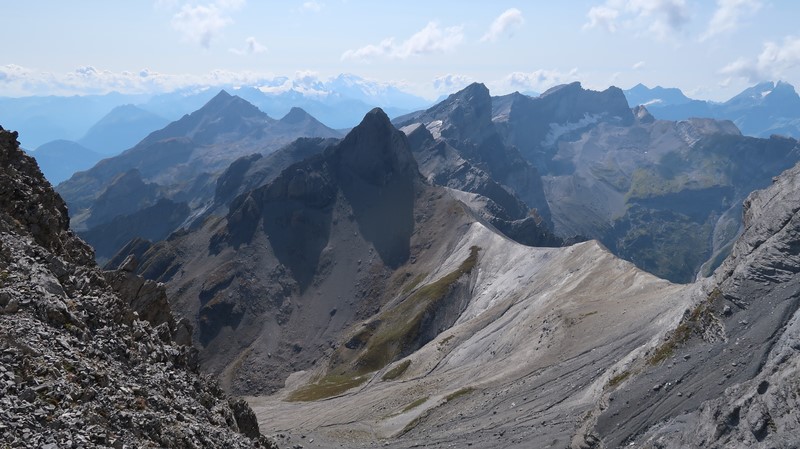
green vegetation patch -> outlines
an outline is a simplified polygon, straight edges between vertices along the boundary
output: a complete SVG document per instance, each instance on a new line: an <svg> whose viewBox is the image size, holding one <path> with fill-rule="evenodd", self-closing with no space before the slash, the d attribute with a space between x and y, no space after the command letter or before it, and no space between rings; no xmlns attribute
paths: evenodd
<svg viewBox="0 0 800 449"><path fill-rule="evenodd" d="M405 360L384 374L382 378L383 381L393 380L401 376L408 368L411 364L411 360Z"/></svg>
<svg viewBox="0 0 800 449"><path fill-rule="evenodd" d="M360 352L354 356L340 351L333 363L335 372L342 374L350 370L345 366L348 360L356 359L353 366L357 375L379 370L393 361L406 350L412 347L419 336L424 317L435 310L439 302L446 298L452 287L463 276L472 272L477 263L479 247L471 246L469 255L457 269L434 282L420 287L396 307L381 314L376 322L377 326L369 326L360 332L355 338L359 344L345 345Z"/></svg>
<svg viewBox="0 0 800 449"><path fill-rule="evenodd" d="M614 376L609 380L608 385L610 388L614 388L630 377L631 373L631 372L626 370Z"/></svg>
<svg viewBox="0 0 800 449"><path fill-rule="evenodd" d="M295 402L304 402L324 399L336 396L361 385L368 380L368 376L360 376L352 377L337 375L328 375L321 379L315 383L307 385L291 393L288 400Z"/></svg>
<svg viewBox="0 0 800 449"><path fill-rule="evenodd" d="M709 295L707 299L696 306L687 317L684 318L664 343L657 348L647 361L652 367L673 356L676 349L683 345L690 339L692 335L703 335L705 329L707 329L714 318L712 307L714 303L723 298L722 292L715 288Z"/></svg>
<svg viewBox="0 0 800 449"><path fill-rule="evenodd" d="M402 294L407 294L413 290L415 288L425 279L426 275L424 274L420 274L416 276L415 276L413 280L405 285L402 290Z"/></svg>
<svg viewBox="0 0 800 449"><path fill-rule="evenodd" d="M452 401L460 397L470 394L475 391L475 388L471 387L464 387L446 396L445 399L448 402Z"/></svg>
<svg viewBox="0 0 800 449"><path fill-rule="evenodd" d="M409 411L421 405L426 402L429 398L428 396L425 396L414 401L405 407L402 412L404 413Z"/></svg>

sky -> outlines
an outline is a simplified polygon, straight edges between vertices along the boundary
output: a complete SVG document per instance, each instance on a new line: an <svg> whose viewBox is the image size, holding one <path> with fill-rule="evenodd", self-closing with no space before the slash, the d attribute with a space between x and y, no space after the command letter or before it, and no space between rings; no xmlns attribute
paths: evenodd
<svg viewBox="0 0 800 449"><path fill-rule="evenodd" d="M625 89L640 83L650 86L678 87L693 98L723 101L756 82L778 79L800 85L800 3L795 0L670 0L478 1L256 0L84 0L76 2L29 0L3 2L4 23L0 30L0 96L93 94L120 91L126 93L158 93L198 85L271 85L285 80L325 80L346 72L433 100L475 81L484 82L496 96L514 91L541 92L554 85L577 81L594 90L614 85Z"/></svg>

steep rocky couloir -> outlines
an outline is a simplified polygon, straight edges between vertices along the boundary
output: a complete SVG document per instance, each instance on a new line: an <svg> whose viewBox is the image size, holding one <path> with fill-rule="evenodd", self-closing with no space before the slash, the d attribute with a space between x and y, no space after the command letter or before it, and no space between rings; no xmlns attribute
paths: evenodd
<svg viewBox="0 0 800 449"><path fill-rule="evenodd" d="M227 397L213 381L197 374L197 351L176 341L188 342L189 328L173 319L162 285L141 279L130 272L136 263L131 259L120 272L102 272L94 266L92 250L69 230L66 207L32 160L19 149L16 134L0 129L0 312L0 447L89 447L276 447L260 434L254 414L242 400Z"/></svg>

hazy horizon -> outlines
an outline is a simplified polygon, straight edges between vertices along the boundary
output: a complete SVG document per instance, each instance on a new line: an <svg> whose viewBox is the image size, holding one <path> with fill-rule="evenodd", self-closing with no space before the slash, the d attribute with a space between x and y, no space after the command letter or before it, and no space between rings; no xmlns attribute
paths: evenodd
<svg viewBox="0 0 800 449"><path fill-rule="evenodd" d="M40 1L16 2L5 6L10 20L3 29L5 46L0 67L0 96L101 94L110 92L156 94L194 86L256 86L268 91L299 89L314 94L314 88L343 74L351 74L431 100L477 81L485 83L495 95L518 91L543 91L555 85L580 80L586 88L603 89L613 84L626 90L636 84L681 88L689 97L721 101L760 81L783 80L795 85L800 78L800 37L794 35L800 6L796 2L756 0L722 0L694 3L683 0L615 0L570 2L570 6L503 1L490 3L435 2L374 3L355 0L271 2L248 2L244 0L159 0L147 2L86 2L78 4Z"/></svg>

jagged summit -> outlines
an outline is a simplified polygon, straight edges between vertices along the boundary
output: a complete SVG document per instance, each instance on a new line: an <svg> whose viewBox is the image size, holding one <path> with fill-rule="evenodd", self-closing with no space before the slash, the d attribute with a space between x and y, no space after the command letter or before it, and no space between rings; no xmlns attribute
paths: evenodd
<svg viewBox="0 0 800 449"><path fill-rule="evenodd" d="M376 108L366 114L364 118L332 151L340 160L339 165L340 169L353 173L375 185L382 185L386 183L388 178L395 174L408 177L418 176L417 164L409 148L407 139L403 133L395 129L388 117L382 109Z"/></svg>

